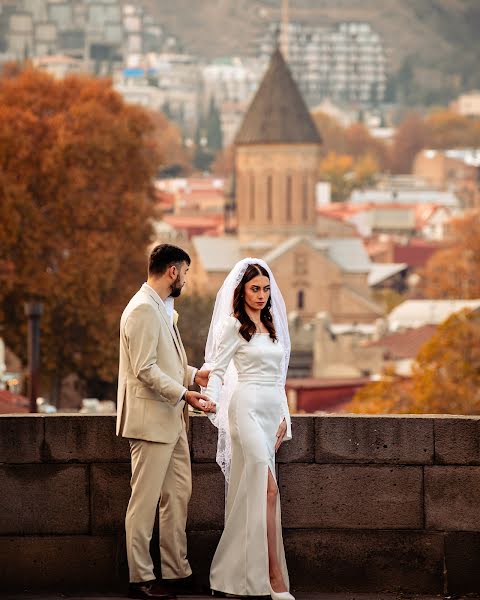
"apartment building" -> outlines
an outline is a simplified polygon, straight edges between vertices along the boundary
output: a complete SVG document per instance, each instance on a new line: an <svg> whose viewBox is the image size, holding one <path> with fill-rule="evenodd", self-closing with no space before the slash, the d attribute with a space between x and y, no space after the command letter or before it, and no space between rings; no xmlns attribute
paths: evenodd
<svg viewBox="0 0 480 600"><path fill-rule="evenodd" d="M297 82L309 106L314 106L327 97L337 102L357 103L363 105L376 105L384 100L387 76L386 50L381 36L367 22L343 22L330 26L312 26L307 24L291 22L288 26L288 61ZM259 40L258 51L260 58L267 58L279 41L280 24L272 23Z"/></svg>

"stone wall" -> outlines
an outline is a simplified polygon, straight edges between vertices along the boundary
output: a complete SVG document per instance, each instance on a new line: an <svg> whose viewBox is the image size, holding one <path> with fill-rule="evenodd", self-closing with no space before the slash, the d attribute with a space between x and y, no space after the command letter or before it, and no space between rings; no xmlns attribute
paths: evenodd
<svg viewBox="0 0 480 600"><path fill-rule="evenodd" d="M278 456L278 479L281 492L285 546L294 590L375 592L388 591L430 594L480 592L480 419L473 417L373 417L333 416L298 416L293 419L294 440L285 444ZM127 581L123 520L129 494L129 454L127 441L114 437L114 416L60 415L0 416L0 587L13 590L32 589L120 589ZM194 481L188 528L190 558L196 572L205 576L222 527L225 482L214 461L216 432L206 418L194 416L190 433Z"/></svg>

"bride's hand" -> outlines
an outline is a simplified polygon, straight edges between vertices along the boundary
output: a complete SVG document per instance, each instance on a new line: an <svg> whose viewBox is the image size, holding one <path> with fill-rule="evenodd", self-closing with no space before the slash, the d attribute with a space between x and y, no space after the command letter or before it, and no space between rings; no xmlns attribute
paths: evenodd
<svg viewBox="0 0 480 600"><path fill-rule="evenodd" d="M276 452L282 443L286 433L287 427L286 421L284 418L282 422L281 422L276 434L277 440L275 446L275 452Z"/></svg>

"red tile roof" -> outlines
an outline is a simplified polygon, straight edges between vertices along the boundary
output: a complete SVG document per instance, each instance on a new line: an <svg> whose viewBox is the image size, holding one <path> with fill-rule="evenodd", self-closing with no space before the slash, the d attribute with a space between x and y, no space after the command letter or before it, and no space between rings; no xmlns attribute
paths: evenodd
<svg viewBox="0 0 480 600"><path fill-rule="evenodd" d="M424 343L431 339L436 330L436 326L431 324L414 329L410 329L406 331L388 335L374 342L368 343L368 347L377 346L385 349L385 358L390 360L413 359L417 356L420 349Z"/></svg>
<svg viewBox="0 0 480 600"><path fill-rule="evenodd" d="M438 251L445 248L445 244L423 240L410 240L408 244L394 244L393 251L392 262L399 263L406 263L411 267L419 268L424 266L430 257Z"/></svg>

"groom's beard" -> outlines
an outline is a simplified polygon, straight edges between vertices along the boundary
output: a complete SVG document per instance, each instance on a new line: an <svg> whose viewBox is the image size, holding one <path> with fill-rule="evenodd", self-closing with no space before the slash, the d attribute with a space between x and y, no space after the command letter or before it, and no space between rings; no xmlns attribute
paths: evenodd
<svg viewBox="0 0 480 600"><path fill-rule="evenodd" d="M180 276L178 275L175 281L171 284L171 288L170 297L176 298L179 297L183 288L183 284L179 285L180 280Z"/></svg>

